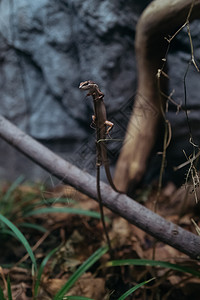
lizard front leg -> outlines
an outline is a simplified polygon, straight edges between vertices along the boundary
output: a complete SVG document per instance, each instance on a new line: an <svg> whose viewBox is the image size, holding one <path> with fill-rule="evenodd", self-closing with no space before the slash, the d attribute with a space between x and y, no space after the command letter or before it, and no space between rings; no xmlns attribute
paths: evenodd
<svg viewBox="0 0 200 300"><path fill-rule="evenodd" d="M110 130L113 128L114 124L111 122L107 120L103 123L107 126L108 126L107 130L106 131L106 135L109 135Z"/></svg>
<svg viewBox="0 0 200 300"><path fill-rule="evenodd" d="M96 118L95 115L92 115L92 121L90 125L91 128L94 129L96 128L96 121L95 123Z"/></svg>

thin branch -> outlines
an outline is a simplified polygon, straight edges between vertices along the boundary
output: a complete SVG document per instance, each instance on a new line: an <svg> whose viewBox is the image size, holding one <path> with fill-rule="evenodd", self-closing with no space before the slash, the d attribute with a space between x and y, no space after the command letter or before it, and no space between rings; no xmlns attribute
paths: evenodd
<svg viewBox="0 0 200 300"><path fill-rule="evenodd" d="M141 205L124 194L120 194L116 192L109 186L101 181L102 193L102 201L105 206L131 223L143 230L157 239L177 249L195 259L200 259L200 237L168 221ZM28 157L33 161L63 181L63 183L69 184L97 201L96 183L96 179L88 173L84 172L75 166L69 163L26 134L2 116L0 116L0 136L6 141Z"/></svg>

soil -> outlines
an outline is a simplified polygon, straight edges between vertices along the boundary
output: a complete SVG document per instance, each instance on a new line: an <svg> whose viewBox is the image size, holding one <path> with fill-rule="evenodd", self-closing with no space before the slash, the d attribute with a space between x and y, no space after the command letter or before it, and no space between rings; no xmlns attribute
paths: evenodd
<svg viewBox="0 0 200 300"><path fill-rule="evenodd" d="M94 211L99 211L98 203L68 186L58 186L52 189L30 184L18 186L12 194L12 205L8 209L4 202L2 209L4 215L18 227L25 236L31 246L37 261L38 267L51 250L57 247L58 249L45 266L41 279L38 299L49 300L53 297L82 263L99 248L106 244L102 225L99 219L78 214L54 213L47 213L28 216L25 212L44 207L71 207ZM105 267L105 263L112 259L108 251L104 256L91 267L72 287L67 295L83 296L97 300L118 299L122 294L133 286L145 280L155 277L153 281L136 291L125 299L153 300L164 299L199 299L200 285L200 279L184 272L179 272L168 269L148 266L137 266ZM107 225L114 252L114 259L154 259L186 266L196 270L200 270L200 264L173 248L156 240L136 227L130 224L125 220L107 209L104 209L106 215L110 220ZM13 236L6 232L5 227L1 226L0 268L0 284L6 296L6 281L9 275L11 284L13 299L28 300L33 298L33 289L35 278L31 270L31 262L23 245ZM199 206L195 201L194 192L189 186L186 190L183 186L178 189L170 182L161 192L157 205L157 213L169 220L196 234L195 224L200 227ZM136 199L152 210L157 191L157 187L152 185L149 189L137 190ZM9 190L9 185L4 184L1 189L1 198L4 199ZM40 225L43 231L23 226L24 223ZM60 199L66 199L65 203L61 203Z"/></svg>

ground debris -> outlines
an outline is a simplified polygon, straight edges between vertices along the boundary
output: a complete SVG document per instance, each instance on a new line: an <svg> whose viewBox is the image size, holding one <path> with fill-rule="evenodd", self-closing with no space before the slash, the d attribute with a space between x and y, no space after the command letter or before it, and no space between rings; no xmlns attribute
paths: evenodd
<svg viewBox="0 0 200 300"><path fill-rule="evenodd" d="M50 300L68 280L80 265L97 249L105 243L102 225L99 219L79 214L55 213L45 213L28 216L24 213L38 209L43 209L47 207L70 207L98 212L98 203L68 186L59 186L54 189L41 190L38 185L34 186L20 185L13 193L12 205L13 209L7 216L23 233L31 245L39 265L52 249L57 248L56 252L46 264L41 278L38 299L45 300ZM149 286L140 289L127 299L158 299L158 293L162 299L198 299L200 279L189 274L168 269L146 266L125 266L109 268L100 267L110 260L110 256L107 252L101 259L84 274L80 278L72 287L67 295L85 296L97 300L118 299L120 295L133 286L149 278L156 277L155 281ZM190 267L199 271L199 263L190 259L179 251L158 241L120 217L105 209L105 214L109 219L107 225L115 252L115 259L153 259ZM15 237L8 235L1 229L0 234L1 238L0 259L1 266L0 283L6 297L7 294L6 281L9 275L14 300L32 300L35 278L32 274L30 261L23 247ZM157 207L157 213L169 220L195 233L196 229L191 220L192 218L198 227L200 223L198 205L192 200L183 195L184 188L176 190L174 185L170 185L161 192ZM155 190L151 189L144 203L145 206L152 209L152 202L156 194ZM42 227L40 231L33 227L22 227L24 223L32 224ZM9 187L2 188L2 194L7 192Z"/></svg>

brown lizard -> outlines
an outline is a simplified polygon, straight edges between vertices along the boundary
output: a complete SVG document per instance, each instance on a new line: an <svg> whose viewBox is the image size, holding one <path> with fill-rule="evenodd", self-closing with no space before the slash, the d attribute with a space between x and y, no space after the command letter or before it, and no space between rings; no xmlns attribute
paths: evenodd
<svg viewBox="0 0 200 300"><path fill-rule="evenodd" d="M109 162L107 154L107 150L105 144L105 140L107 135L108 135L114 124L111 122L107 120L106 111L105 105L103 99L104 95L100 90L98 86L94 81L88 80L89 81L81 82L79 88L82 90L87 90L89 91L87 95L88 96L92 95L93 99L94 109L94 114L92 117L92 122L94 125L96 129L97 149L97 165L104 165L105 170L108 181L110 185L116 192L120 192L115 186L112 179L111 172L110 174Z"/></svg>
<svg viewBox="0 0 200 300"><path fill-rule="evenodd" d="M109 163L107 154L107 150L105 145L105 141L106 137L109 133L113 126L113 123L107 120L106 111L105 105L103 101L104 94L100 90L98 86L95 82L88 80L90 81L81 82L79 88L82 90L88 90L87 96L93 96L94 111L94 115L92 117L92 122L96 129L96 145L97 153L96 160L97 174L96 178L97 186L97 194L99 202L99 206L101 215L101 219L104 230L109 248L112 255L112 250L110 241L106 227L104 215L101 195L100 186L100 167L103 163L108 181L111 186L115 191L119 192L115 186L113 182L109 167Z"/></svg>

